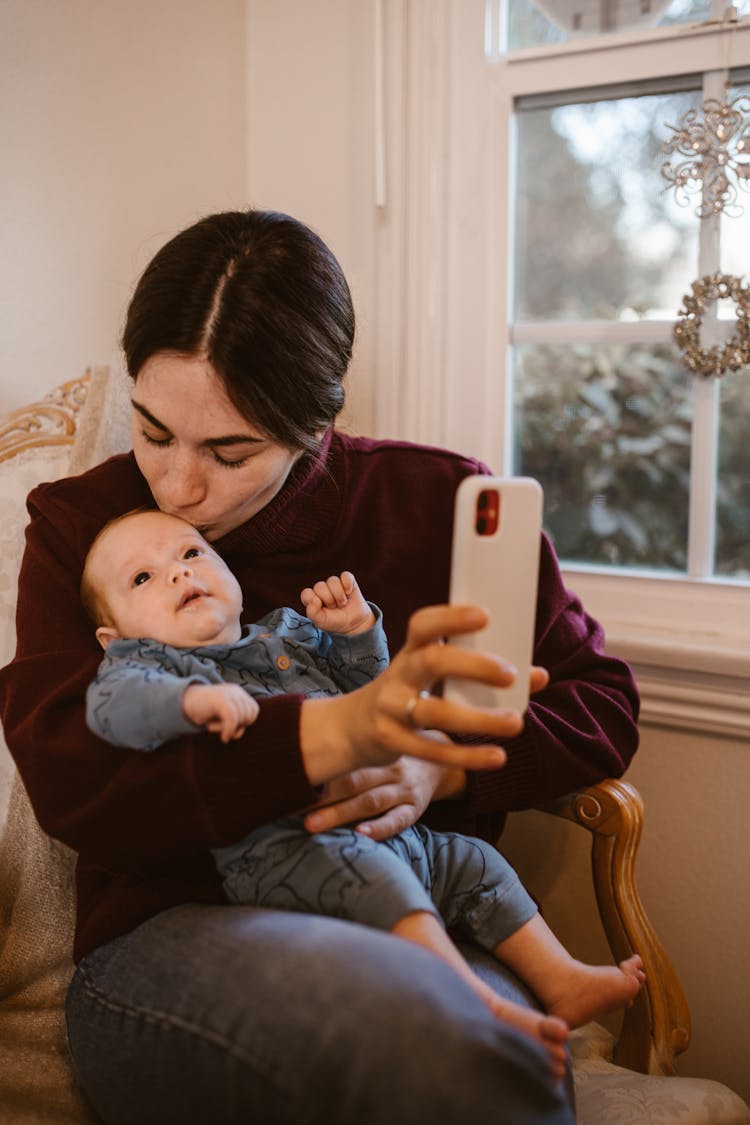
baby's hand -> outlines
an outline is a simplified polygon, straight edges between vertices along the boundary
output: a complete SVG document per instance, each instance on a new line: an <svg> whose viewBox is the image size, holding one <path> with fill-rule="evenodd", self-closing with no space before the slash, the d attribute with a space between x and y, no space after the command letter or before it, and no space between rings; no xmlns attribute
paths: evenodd
<svg viewBox="0 0 750 1125"><path fill-rule="evenodd" d="M301 600L311 621L318 627L332 633L347 634L359 633L371 628L375 621L375 617L361 592L353 574L345 570L340 576L333 576L315 583L314 587L305 588L301 593Z"/></svg>
<svg viewBox="0 0 750 1125"><path fill-rule="evenodd" d="M237 684L189 684L183 695L182 704L183 713L190 721L211 731L219 734L222 742L240 738L248 725L254 722L259 712L259 706L256 700Z"/></svg>

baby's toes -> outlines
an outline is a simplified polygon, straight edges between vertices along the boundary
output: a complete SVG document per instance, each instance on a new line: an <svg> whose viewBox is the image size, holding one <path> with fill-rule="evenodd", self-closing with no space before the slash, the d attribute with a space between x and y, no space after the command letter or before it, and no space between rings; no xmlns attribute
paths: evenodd
<svg viewBox="0 0 750 1125"><path fill-rule="evenodd" d="M564 1020L556 1016L545 1016L540 1020L539 1027L540 1034L545 1044L550 1048L560 1046L563 1052L563 1059L564 1057L565 1047L569 1037L569 1026Z"/></svg>
<svg viewBox="0 0 750 1125"><path fill-rule="evenodd" d="M555 1048L550 1050L552 1072L555 1079L562 1079L566 1073L567 1063L567 1051L565 1047L558 1045Z"/></svg>
<svg viewBox="0 0 750 1125"><path fill-rule="evenodd" d="M639 955L635 954L624 960L618 966L622 972L628 975L637 977L643 970L643 962Z"/></svg>

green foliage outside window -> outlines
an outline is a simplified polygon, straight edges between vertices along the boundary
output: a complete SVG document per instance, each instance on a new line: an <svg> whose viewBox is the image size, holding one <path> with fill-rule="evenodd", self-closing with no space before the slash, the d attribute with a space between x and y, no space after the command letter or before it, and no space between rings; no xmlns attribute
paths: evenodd
<svg viewBox="0 0 750 1125"><path fill-rule="evenodd" d="M690 383L671 348L609 346L605 348L536 346L519 349L515 382L516 472L536 477L545 490L545 525L563 559L613 566L684 570L686 565L691 429Z"/></svg>

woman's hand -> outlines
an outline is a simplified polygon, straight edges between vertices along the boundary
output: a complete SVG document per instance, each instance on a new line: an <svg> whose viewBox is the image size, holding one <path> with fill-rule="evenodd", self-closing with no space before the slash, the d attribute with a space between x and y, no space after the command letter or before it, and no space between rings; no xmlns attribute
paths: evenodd
<svg viewBox="0 0 750 1125"><path fill-rule="evenodd" d="M390 766L365 768L335 779L326 785L319 805L305 817L305 828L311 832L320 832L355 823L357 831L376 840L385 840L405 830L418 820L432 800L459 796L465 788L465 771L403 756ZM438 732L430 732L431 737L446 739Z"/></svg>
<svg viewBox="0 0 750 1125"><path fill-rule="evenodd" d="M429 689L449 675L501 687L511 685L516 671L498 656L443 644L443 638L480 630L487 622L487 612L474 606L439 606L420 609L411 616L405 645L382 674L364 687L338 698L306 700L302 708L300 742L306 771L311 784L323 784L342 774L373 766L388 766L404 755L456 769L493 769L503 765L507 755L498 745L488 744L467 746L433 738L425 729L479 736L495 740L509 739L521 731L524 719L518 711L482 708L446 700L429 694Z"/></svg>

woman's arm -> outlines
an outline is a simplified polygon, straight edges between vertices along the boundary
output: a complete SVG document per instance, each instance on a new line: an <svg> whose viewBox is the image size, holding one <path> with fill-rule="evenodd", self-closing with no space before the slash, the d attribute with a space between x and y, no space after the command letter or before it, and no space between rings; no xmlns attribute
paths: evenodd
<svg viewBox="0 0 750 1125"><path fill-rule="evenodd" d="M605 653L602 628L586 614L578 599L565 588L551 544L543 536L534 660L549 671L549 683L537 685L520 734L502 741L509 757L501 769L466 772L408 758L385 770L361 770L328 786L323 798L331 804L308 815L306 823L310 830L319 831L354 821L360 822L374 838L383 839L402 830L421 816L432 800L460 799L460 823L465 827L476 817L493 819L491 834L500 828L504 811L531 807L606 777L619 777L624 773L638 746L638 693L630 670L625 663Z"/></svg>
<svg viewBox="0 0 750 1125"><path fill-rule="evenodd" d="M507 674L501 662L475 656L465 666L466 655L436 643L439 636L453 628L467 629L472 622L454 611L426 610L415 616L409 642L383 676L350 696L305 702L298 695L264 700L257 720L240 740L224 746L214 735L198 733L177 738L149 757L107 745L85 728L85 695L100 661L100 651L79 602L78 587L84 555L102 519L94 507L65 502L67 493L42 488L29 500L32 516L19 585L17 656L0 675L5 734L43 828L82 854L96 857L98 863L136 863L193 853L233 841L260 823L314 804L320 785L354 769L393 762L404 752L453 767L479 768L501 761L504 754L494 747L470 751L437 742L408 725L406 705L421 689L448 672L487 675L495 682ZM519 726L517 716L489 722L488 733L506 737ZM452 713L453 730L470 719L478 730L476 717Z"/></svg>

